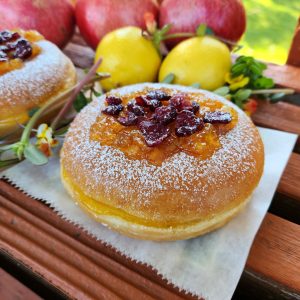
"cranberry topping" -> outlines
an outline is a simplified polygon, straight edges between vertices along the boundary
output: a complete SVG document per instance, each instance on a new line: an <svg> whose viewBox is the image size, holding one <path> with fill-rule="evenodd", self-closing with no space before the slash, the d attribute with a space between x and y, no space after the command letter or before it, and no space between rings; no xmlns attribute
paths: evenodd
<svg viewBox="0 0 300 300"><path fill-rule="evenodd" d="M162 105L161 101L157 100L158 99L154 99L152 100L147 100L147 102L146 102L148 107L149 107L151 111L155 111L155 109L161 106L162 106Z"/></svg>
<svg viewBox="0 0 300 300"><path fill-rule="evenodd" d="M32 47L28 41L24 39L18 39L17 41L12 44L13 49L15 49L13 56L15 58L25 59L31 56L32 52Z"/></svg>
<svg viewBox="0 0 300 300"><path fill-rule="evenodd" d="M0 57L1 61L6 60L12 58L16 58L25 59L31 56L32 54L32 47L29 41L21 37L19 33L15 32L6 31L2 31L1 33L0 31L0 44L3 43L5 44L0 45ZM2 52L4 52L7 54L5 58Z"/></svg>
<svg viewBox="0 0 300 300"><path fill-rule="evenodd" d="M216 124L214 123L226 124L230 123L232 119L232 117L230 113L226 112L219 111L216 111L212 112L207 112L204 117L204 122L207 123Z"/></svg>
<svg viewBox="0 0 300 300"><path fill-rule="evenodd" d="M193 112L194 112L194 114L198 113L200 109L200 106L197 102L193 101L192 100L192 104L191 104Z"/></svg>
<svg viewBox="0 0 300 300"><path fill-rule="evenodd" d="M148 98L141 96L139 96L135 98L136 102L136 104L140 106L147 107L152 111L153 111L158 107L162 106L162 104L160 100L154 99L146 99Z"/></svg>
<svg viewBox="0 0 300 300"><path fill-rule="evenodd" d="M168 100L172 97L167 94L167 93L162 90L153 90L149 92L148 92L146 96L146 98L151 100L151 99L153 100L154 99L162 101L164 101Z"/></svg>
<svg viewBox="0 0 300 300"><path fill-rule="evenodd" d="M146 102L146 98L142 96L137 96L135 99L136 104L140 106L144 106L143 107L147 106Z"/></svg>
<svg viewBox="0 0 300 300"><path fill-rule="evenodd" d="M119 114L123 109L123 105L119 104L117 105L110 105L106 107L106 108L102 110L102 113L109 115L115 116L119 115Z"/></svg>
<svg viewBox="0 0 300 300"><path fill-rule="evenodd" d="M153 117L156 121L166 125L170 123L174 120L175 120L177 114L176 109L172 106L163 106L155 109L155 113L154 113Z"/></svg>
<svg viewBox="0 0 300 300"><path fill-rule="evenodd" d="M144 108L138 105L137 105L135 100L131 100L133 101L128 102L127 106L127 110L133 113L137 116L141 116L145 115L145 113Z"/></svg>
<svg viewBox="0 0 300 300"><path fill-rule="evenodd" d="M1 32L0 33L0 43L1 43L13 40L20 38L20 37L19 33L15 32L11 32L6 30Z"/></svg>
<svg viewBox="0 0 300 300"><path fill-rule="evenodd" d="M188 110L182 110L178 115L176 119L176 123L175 132L177 136L187 136L191 135L197 131L203 129L204 125L204 123L202 119L196 117L193 112L192 112Z"/></svg>
<svg viewBox="0 0 300 300"><path fill-rule="evenodd" d="M189 110L196 113L197 111L195 104L194 105L187 99L187 95L183 93L177 93L179 94L175 94L170 100L170 105L176 108L177 112L179 112L183 110ZM199 106L198 110L199 110L200 106L198 105Z"/></svg>
<svg viewBox="0 0 300 300"><path fill-rule="evenodd" d="M107 101L108 105L118 105L122 103L122 102L121 98L113 96L107 96L106 99L106 103Z"/></svg>
<svg viewBox="0 0 300 300"><path fill-rule="evenodd" d="M171 97L166 93L160 90L148 92L146 96L141 95L128 102L126 106L125 112L120 115L120 112L124 109L121 98L113 96L107 96L106 101L108 105L102 112L107 115L118 116L117 120L121 125L126 126L136 125L144 137L147 145L151 147L161 144L171 133L173 126L168 125L175 120L175 134L179 137L184 137L189 136L204 128L205 123L221 123L225 124L230 122L232 118L230 113L218 111L206 113L204 119L196 116L201 106L195 101L190 101L187 94L183 93L178 93ZM168 103L163 104L162 101L166 101L169 99Z"/></svg>
<svg viewBox="0 0 300 300"><path fill-rule="evenodd" d="M160 144L169 136L171 132L169 128L160 123L156 123L153 121L145 120L139 123L139 128L145 139L146 144L151 147L152 146L156 146Z"/></svg>
<svg viewBox="0 0 300 300"><path fill-rule="evenodd" d="M136 125L138 122L138 118L134 113L129 111L125 116L122 116L117 119L118 122L122 125L127 126Z"/></svg>

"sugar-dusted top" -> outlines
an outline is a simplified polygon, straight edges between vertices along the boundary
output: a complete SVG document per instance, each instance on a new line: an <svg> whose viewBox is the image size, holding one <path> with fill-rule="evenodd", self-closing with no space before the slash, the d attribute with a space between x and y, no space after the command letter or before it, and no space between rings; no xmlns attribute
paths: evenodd
<svg viewBox="0 0 300 300"><path fill-rule="evenodd" d="M108 204L124 209L134 215L158 219L162 216L172 219L180 214L185 214L187 218L196 214L205 208L206 213L213 212L216 207L221 207L220 199L225 203L242 198L236 188L240 184L242 194L243 188L248 185L253 189L262 170L263 148L259 133L248 116L232 103L212 93L206 91L174 85L145 83L125 87L112 91L111 94L126 95L139 91L145 88L151 89L168 88L175 92L198 93L200 98L221 102L234 109L238 114L238 121L235 127L220 137L221 146L209 159L200 159L182 152L177 153L163 161L161 166L154 165L145 160L138 160L128 159L122 151L110 146L104 146L90 138L90 128L95 122L104 107L105 95L94 101L81 111L71 126L64 143L61 156L64 171L72 177L72 181L78 186L84 188L84 192L94 199L100 199ZM162 204L166 196L168 192L168 204L165 208ZM255 178L250 183L246 178ZM179 200L187 198L184 202ZM225 195L220 197L220 193Z"/></svg>
<svg viewBox="0 0 300 300"><path fill-rule="evenodd" d="M73 64L55 45L47 41L43 40L36 43L41 48L41 53L32 59L26 60L23 67L4 74L0 78L0 113L1 119L20 112L27 108L29 109L39 105L57 93L65 87L74 84L76 75Z"/></svg>

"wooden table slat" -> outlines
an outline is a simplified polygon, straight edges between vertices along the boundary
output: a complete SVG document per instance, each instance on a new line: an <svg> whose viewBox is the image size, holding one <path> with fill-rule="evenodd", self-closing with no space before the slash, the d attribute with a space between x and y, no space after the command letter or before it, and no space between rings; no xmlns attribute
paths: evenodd
<svg viewBox="0 0 300 300"><path fill-rule="evenodd" d="M19 299L26 300L41 300L41 298L24 285L9 274L2 269L0 267L0 299L11 300L15 300Z"/></svg>
<svg viewBox="0 0 300 300"><path fill-rule="evenodd" d="M287 196L298 200L298 201L300 205L300 154L292 153L286 168L281 178L280 183L277 190L280 193Z"/></svg>
<svg viewBox="0 0 300 300"><path fill-rule="evenodd" d="M118 265L119 270L125 267L124 273L127 278L128 274L126 268L142 274L154 283L161 284L161 288L166 288L172 292L172 297L163 297L166 299L174 299L174 295L184 298L190 298L192 297L180 293L166 283L150 268L133 262L125 258L114 250L105 246L88 235L80 229L62 219L49 208L38 201L34 201L4 182L0 180L0 189L3 195L0 199L4 204L6 197L10 199L6 201L5 208L11 206L10 213L19 218L24 218L34 227L32 232L38 232L42 229L42 233L48 236L41 238L45 241L50 238L57 251L63 251L59 253L53 252L56 260L64 254L64 247L73 248L66 253L71 253L76 252L83 247L91 248L91 256L95 255L94 251L101 253L114 260ZM291 287L300 294L300 287L298 283L300 276L299 272L300 268L299 262L300 248L300 227L292 223L268 213L256 238L247 263L247 272L255 272L263 280L270 277L278 284L278 288L287 290ZM12 224L11 219L7 218L5 222L5 227L11 230L10 234L15 234L22 235L24 239L28 230L16 229L16 223ZM86 275L90 273L86 269L90 265L79 262L81 265L81 271ZM279 272L277 269L291 270L291 285L288 280L285 271ZM69 260L69 264L78 267L78 262L73 262L72 256ZM41 221L29 221L40 218L44 221L41 229ZM94 264L99 268L99 261L93 260ZM80 254L90 258L86 253L81 252ZM51 229L45 229L53 226L59 230ZM6 203L7 201L14 202L14 205ZM125 280L122 276L118 275L120 279ZM45 252L46 247L41 247ZM269 274L276 273L273 277ZM21 227L26 225L22 222ZM104 281L99 277L101 283ZM59 238L61 234L64 238ZM19 212L22 208L22 214Z"/></svg>
<svg viewBox="0 0 300 300"><path fill-rule="evenodd" d="M256 124L256 125L289 132L294 133L300 135L300 106L295 105L283 102L279 102L275 104L270 104L267 102L259 99L259 104L257 112L253 114L253 120Z"/></svg>
<svg viewBox="0 0 300 300"><path fill-rule="evenodd" d="M63 232L62 225L73 226L73 225L61 219L59 223L60 227L56 228L19 206L11 202L0 196L0 240L6 242L6 248L10 246L13 253L18 257L21 253L27 257L29 265L38 263L40 271L46 276L53 277L55 281L59 280L56 284L61 285L62 281L65 288L70 294L74 294L74 288L82 292L84 297L93 296L100 292L109 296L111 291L116 293L115 297L119 296L123 298L129 295L133 298L144 299L156 298L159 299L168 298L177 299L176 291L172 292L149 280L143 277L129 269L115 262L115 261L75 240ZM39 208L33 212L41 214L42 211L47 211L43 218L60 219L51 209L39 202L35 201L34 206ZM22 202L25 197L27 202L32 200L24 195ZM82 230L76 228L76 232L82 234ZM23 195L19 191L18 195ZM68 256L64 255L68 252ZM90 289L91 285L94 289Z"/></svg>
<svg viewBox="0 0 300 300"><path fill-rule="evenodd" d="M257 274L262 274L266 278L270 278L276 282L284 286L287 286L297 291L300 297L300 226L281 218L268 213L264 220L252 246L247 262L246 267L252 270Z"/></svg>

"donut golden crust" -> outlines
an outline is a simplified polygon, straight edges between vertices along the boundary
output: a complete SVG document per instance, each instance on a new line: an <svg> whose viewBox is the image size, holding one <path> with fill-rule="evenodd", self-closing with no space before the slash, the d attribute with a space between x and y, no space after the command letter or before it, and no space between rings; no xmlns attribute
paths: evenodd
<svg viewBox="0 0 300 300"><path fill-rule="evenodd" d="M220 137L221 146L209 159L200 159L182 152L177 153L165 160L161 166L154 165L145 160L135 160L127 158L121 150L108 146L104 146L97 142L90 139L90 129L99 115L104 105L105 95L89 105L77 116L68 133L61 154L61 174L62 180L67 190L79 205L95 219L117 231L134 238L157 240L175 240L195 237L215 229L223 225L233 217L244 207L258 183L263 172L264 158L263 145L258 131L249 118L239 109L231 103L218 96L208 92L182 86L149 83L129 86L121 88L110 93L122 96L148 88L153 89L166 88L171 89L175 92L198 93L202 97L223 102L232 107L238 112L238 120L234 128Z"/></svg>
<svg viewBox="0 0 300 300"><path fill-rule="evenodd" d="M41 51L37 56L31 59L27 60L22 68L13 70L0 76L0 136L7 134L16 129L20 123L26 122L28 118L28 111L41 105L49 100L50 98L58 95L75 84L76 80L76 70L70 59L65 56L55 45L47 41L43 40L35 43L40 47Z"/></svg>

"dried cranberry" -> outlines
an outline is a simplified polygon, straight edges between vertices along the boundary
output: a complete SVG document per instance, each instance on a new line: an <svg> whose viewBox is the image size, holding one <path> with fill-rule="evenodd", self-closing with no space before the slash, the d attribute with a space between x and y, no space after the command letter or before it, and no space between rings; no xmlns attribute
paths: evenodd
<svg viewBox="0 0 300 300"><path fill-rule="evenodd" d="M194 114L198 113L200 109L200 106L197 102L193 101L192 100L192 105L191 103Z"/></svg>
<svg viewBox="0 0 300 300"><path fill-rule="evenodd" d="M15 32L14 33L6 30L1 32L0 33L0 43L9 41L14 40L20 38L20 37L19 33Z"/></svg>
<svg viewBox="0 0 300 300"><path fill-rule="evenodd" d="M194 113L188 110L183 110L177 115L176 122L175 132L177 136L187 136L191 135L197 131L201 130L204 126L203 120L195 116Z"/></svg>
<svg viewBox="0 0 300 300"><path fill-rule="evenodd" d="M145 111L144 111L143 107L142 107L138 105L137 105L135 100L128 102L127 107L128 111L132 112L133 113L137 116L141 116L145 115Z"/></svg>
<svg viewBox="0 0 300 300"><path fill-rule="evenodd" d="M162 105L161 101L157 100L158 99L154 99L152 100L147 100L147 102L146 102L148 107L149 107L151 111L155 111L155 109L161 106L162 106Z"/></svg>
<svg viewBox="0 0 300 300"><path fill-rule="evenodd" d="M136 104L140 106L147 106L146 102L146 98L142 96L137 96L135 99Z"/></svg>
<svg viewBox="0 0 300 300"><path fill-rule="evenodd" d="M172 106L164 106L156 108L153 118L158 122L165 124L165 125L168 124L174 120L175 120L177 114L176 109Z"/></svg>
<svg viewBox="0 0 300 300"><path fill-rule="evenodd" d="M217 111L213 111L215 112L207 112L204 117L204 122L207 123L216 124L214 123L226 124L230 122L231 122L232 118L231 114L227 112Z"/></svg>
<svg viewBox="0 0 300 300"><path fill-rule="evenodd" d="M23 39L19 39L14 43L15 45L15 52L13 53L13 57L16 58L25 59L31 56L32 52L32 48L30 44L27 40Z"/></svg>
<svg viewBox="0 0 300 300"><path fill-rule="evenodd" d="M188 110L192 111L194 110L191 103L187 98L187 95L183 93L179 93L172 96L172 98L170 100L170 105L176 108L177 111L179 112L183 110Z"/></svg>
<svg viewBox="0 0 300 300"><path fill-rule="evenodd" d="M154 99L162 101L167 100L168 100L172 97L168 95L165 91L161 90L153 90L149 92L148 92L146 96L146 98L152 100Z"/></svg>
<svg viewBox="0 0 300 300"><path fill-rule="evenodd" d="M160 123L156 123L153 121L147 120L143 121L139 123L139 128L145 139L146 144L151 147L152 146L156 146L160 144L169 136L171 132L169 128Z"/></svg>
<svg viewBox="0 0 300 300"><path fill-rule="evenodd" d="M119 117L117 120L119 123L125 126L127 126L136 125L138 121L138 118L134 113L130 112L126 112L128 113L124 116Z"/></svg>
<svg viewBox="0 0 300 300"><path fill-rule="evenodd" d="M108 105L118 105L122 103L122 102L121 98L113 96L107 96L106 99L106 103L107 101Z"/></svg>
<svg viewBox="0 0 300 300"><path fill-rule="evenodd" d="M110 105L106 107L106 108L102 110L102 113L109 115L115 116L119 115L119 114L123 109L123 105L119 104L120 105Z"/></svg>
<svg viewBox="0 0 300 300"><path fill-rule="evenodd" d="M161 106L162 104L159 100L155 99L147 99L147 98L143 96L139 96L135 98L136 104L140 106L147 107L151 110L154 111L155 109L156 108Z"/></svg>
<svg viewBox="0 0 300 300"><path fill-rule="evenodd" d="M3 62L8 60L8 58L7 54L2 51L0 51L0 62Z"/></svg>

